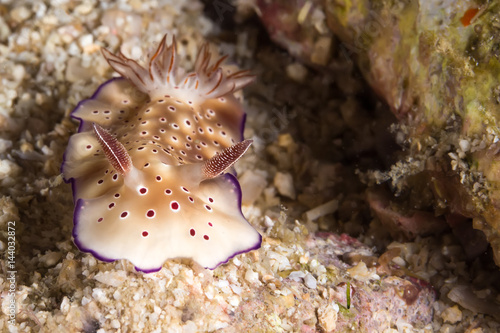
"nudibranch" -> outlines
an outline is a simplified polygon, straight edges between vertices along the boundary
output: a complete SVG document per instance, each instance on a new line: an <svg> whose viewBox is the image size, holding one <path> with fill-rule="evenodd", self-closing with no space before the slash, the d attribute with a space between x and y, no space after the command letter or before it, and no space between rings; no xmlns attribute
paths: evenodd
<svg viewBox="0 0 500 333"><path fill-rule="evenodd" d="M114 55L103 48L102 53L111 67L122 76L101 85L90 99L81 101L70 115L80 121L78 132L70 138L62 167L64 179L72 184L75 203L73 237L78 248L104 261L127 259L139 270L145 272L159 271L166 260L174 258L191 258L205 268L213 269L236 255L259 248L261 244L261 236L244 217L241 211L241 188L234 174L233 164L246 152L252 141L243 139L245 112L233 93L254 80L248 71L229 72L220 67L225 57L211 64L211 55L206 44L201 49L195 62L194 71L183 75L176 63L176 42L168 43L165 35L149 62L149 67L145 68L122 54Z"/></svg>

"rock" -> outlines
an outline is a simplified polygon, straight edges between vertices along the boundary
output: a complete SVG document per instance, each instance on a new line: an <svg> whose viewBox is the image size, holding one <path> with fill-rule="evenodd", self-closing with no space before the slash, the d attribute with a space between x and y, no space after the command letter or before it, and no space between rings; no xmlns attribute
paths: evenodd
<svg viewBox="0 0 500 333"><path fill-rule="evenodd" d="M336 310L335 308L332 304L328 304L328 305L324 307L320 307L318 310L318 318L319 324L324 331L327 332L331 332L335 330L336 328L336 324L338 316L338 305L336 306Z"/></svg>
<svg viewBox="0 0 500 333"><path fill-rule="evenodd" d="M312 275L308 273L304 278L304 283L306 286L307 287L311 289L316 289L317 286L317 282L313 275Z"/></svg>
<svg viewBox="0 0 500 333"><path fill-rule="evenodd" d="M0 160L0 180L10 177L15 177L21 170L21 168L15 163L7 159L2 159L4 160Z"/></svg>
<svg viewBox="0 0 500 333"><path fill-rule="evenodd" d="M100 282L110 286L117 287L124 283L127 277L127 275L125 271L108 271L106 272L100 272L95 275L94 279Z"/></svg>
<svg viewBox="0 0 500 333"><path fill-rule="evenodd" d="M462 312L458 307L457 305L454 306L445 310L441 315L442 319L446 322L452 323L453 324L458 322L462 320Z"/></svg>
<svg viewBox="0 0 500 333"><path fill-rule="evenodd" d="M449 1L446 12L440 9L438 2L396 2L384 1L376 4L368 0L357 0L345 2L335 0L296 2L281 0L265 1L257 1L258 14L272 39L306 64L314 64L325 69L338 66L338 58L333 62L328 52L333 48L337 49L348 63L356 63L370 86L387 104L397 118L398 142L404 144L406 153L386 171L375 170L368 175L372 183L390 182L396 198L404 191L412 191L412 209L424 211L428 208L427 216L418 217L412 221L407 216L401 220L414 227L432 215L458 214L468 219L474 228L482 231L493 249L495 262L500 266L500 134L497 124L500 120L500 88L498 80L500 68L497 46L500 41L497 24L500 14L489 6L481 7L463 0ZM433 228L442 229L442 219L435 216L421 228L433 233ZM331 46L331 32L342 41L337 45ZM322 13L309 22L303 18L318 12ZM395 211L404 211L406 207L395 207ZM327 29L319 28L326 19Z"/></svg>
<svg viewBox="0 0 500 333"><path fill-rule="evenodd" d="M62 253L60 252L56 252L48 251L48 252L39 258L40 262L45 263L43 264L47 267L51 267L57 264L61 258L62 257Z"/></svg>

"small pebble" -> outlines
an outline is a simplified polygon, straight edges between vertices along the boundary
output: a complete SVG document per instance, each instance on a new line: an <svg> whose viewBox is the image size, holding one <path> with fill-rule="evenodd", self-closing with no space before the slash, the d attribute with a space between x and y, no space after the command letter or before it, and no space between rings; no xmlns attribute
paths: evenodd
<svg viewBox="0 0 500 333"><path fill-rule="evenodd" d="M330 304L325 307L320 307L318 310L318 319L320 327L326 332L331 332L335 330L336 328L336 324L338 316L337 312L331 304Z"/></svg>
<svg viewBox="0 0 500 333"><path fill-rule="evenodd" d="M91 2L83 2L83 3L79 5L75 8L75 12L76 12L82 15L85 15L89 13L94 9Z"/></svg>
<svg viewBox="0 0 500 333"><path fill-rule="evenodd" d="M106 293L103 289L99 288L94 288L92 292L92 297L96 300L100 302L103 302L107 300Z"/></svg>
<svg viewBox="0 0 500 333"><path fill-rule="evenodd" d="M259 279L259 275L258 273L253 271L254 270L247 270L245 274L245 280L246 280L251 283L256 283L260 282Z"/></svg>
<svg viewBox="0 0 500 333"><path fill-rule="evenodd" d="M40 257L39 261L45 264L46 267L51 267L58 263L62 256L62 253L60 252L56 252L48 251L48 252L41 257Z"/></svg>
<svg viewBox="0 0 500 333"><path fill-rule="evenodd" d="M307 275L304 272L300 271L294 271L289 274L288 278L297 282L299 282Z"/></svg>
<svg viewBox="0 0 500 333"><path fill-rule="evenodd" d="M441 318L446 322L448 322L452 324L456 323L462 320L462 312L458 307L457 305L447 309L441 314Z"/></svg>
<svg viewBox="0 0 500 333"><path fill-rule="evenodd" d="M264 224L269 228L273 227L275 223L270 217L266 215L264 219Z"/></svg>
<svg viewBox="0 0 500 333"><path fill-rule="evenodd" d="M392 263L393 262L401 267L405 267L406 265L406 263L404 259L398 256L392 259Z"/></svg>
<svg viewBox="0 0 500 333"><path fill-rule="evenodd" d="M465 152L469 151L470 147L470 142L468 140L462 139L464 140L460 140L459 143L460 149L464 152Z"/></svg>
<svg viewBox="0 0 500 333"><path fill-rule="evenodd" d="M93 42L93 37L91 34L88 34L81 36L78 41L81 48L83 49L88 46L92 44Z"/></svg>
<svg viewBox="0 0 500 333"><path fill-rule="evenodd" d="M12 147L12 142L13 141L0 138L0 154L1 154L5 153L8 149Z"/></svg>
<svg viewBox="0 0 500 333"><path fill-rule="evenodd" d="M19 82L23 79L26 73L25 67L22 65L15 65L12 70L12 76L14 80L14 81Z"/></svg>
<svg viewBox="0 0 500 333"><path fill-rule="evenodd" d="M122 296L119 290L116 290L113 294L113 298L118 301L122 299Z"/></svg>
<svg viewBox="0 0 500 333"><path fill-rule="evenodd" d="M289 64L286 68L286 72L289 78L290 78L295 81L300 83L304 81L307 75L307 69L301 64L297 62L295 63Z"/></svg>
<svg viewBox="0 0 500 333"><path fill-rule="evenodd" d="M240 295L242 291L242 288L239 286L232 284L231 283L230 287L235 294Z"/></svg>
<svg viewBox="0 0 500 333"><path fill-rule="evenodd" d="M65 315L69 312L70 306L70 302L68 298L69 297L64 296L61 302L60 308L61 312Z"/></svg>
<svg viewBox="0 0 500 333"><path fill-rule="evenodd" d="M127 279L127 275L125 271L114 271L100 272L95 275L94 279L100 282L110 286L117 287L124 283Z"/></svg>
<svg viewBox="0 0 500 333"><path fill-rule="evenodd" d="M312 289L316 289L317 285L317 282L315 278L309 272L304 278L304 283L308 288Z"/></svg>
<svg viewBox="0 0 500 333"><path fill-rule="evenodd" d="M293 178L291 174L287 173L277 172L274 178L274 184L280 194L289 198L294 199L296 198L296 194L293 182Z"/></svg>
<svg viewBox="0 0 500 333"><path fill-rule="evenodd" d="M0 160L0 180L4 179L8 177L13 177L20 172L20 167L12 161L6 159L4 160Z"/></svg>
<svg viewBox="0 0 500 333"><path fill-rule="evenodd" d="M233 264L239 267L241 265L241 261L236 257L234 257L232 263L233 261Z"/></svg>
<svg viewBox="0 0 500 333"><path fill-rule="evenodd" d="M31 14L30 10L23 6L20 6L15 8L10 12L10 16L13 21L17 23L18 23L22 22L28 18Z"/></svg>

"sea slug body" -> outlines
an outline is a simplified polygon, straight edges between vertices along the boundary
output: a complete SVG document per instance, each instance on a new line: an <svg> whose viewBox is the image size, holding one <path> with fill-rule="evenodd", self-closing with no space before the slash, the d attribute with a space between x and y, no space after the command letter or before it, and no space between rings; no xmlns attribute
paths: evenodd
<svg viewBox="0 0 500 333"><path fill-rule="evenodd" d="M110 66L122 76L102 84L91 98L80 102L70 116L80 121L78 132L71 137L65 153L62 169L65 180L72 183L75 203L73 237L78 248L104 261L126 259L132 262L138 270L146 272L158 271L166 260L174 258L191 258L204 267L212 269L236 255L259 248L262 236L250 225L241 213L241 189L231 167L246 152L252 140L243 140L242 134L245 118L242 106L232 93L254 80L246 71L228 73L220 66L225 57L211 65L207 44L202 47L193 72L181 76L176 64L176 49L175 38L169 46L165 35L146 69L121 54L115 55L104 49L103 54Z"/></svg>

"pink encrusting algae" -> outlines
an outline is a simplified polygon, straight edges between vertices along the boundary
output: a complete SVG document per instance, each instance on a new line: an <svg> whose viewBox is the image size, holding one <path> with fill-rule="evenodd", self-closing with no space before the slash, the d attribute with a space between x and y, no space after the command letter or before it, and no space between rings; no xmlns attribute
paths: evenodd
<svg viewBox="0 0 500 333"><path fill-rule="evenodd" d="M206 45L201 48L192 73L181 75L176 65L175 39L168 47L165 36L150 61L148 70L121 54L116 56L103 49L103 54L109 64L123 76L104 83L91 98L80 102L71 115L80 121L79 132L71 137L66 151L62 168L65 180L72 182L75 202L73 238L79 249L105 261L128 258L139 271L151 272L159 270L165 261L172 258L191 258L204 267L212 269L238 254L260 248L261 236L244 218L241 211L241 189L230 168L249 148L251 141L241 138L246 114L232 93L254 80L246 71L227 73L220 66L225 57L210 66L210 54Z"/></svg>

